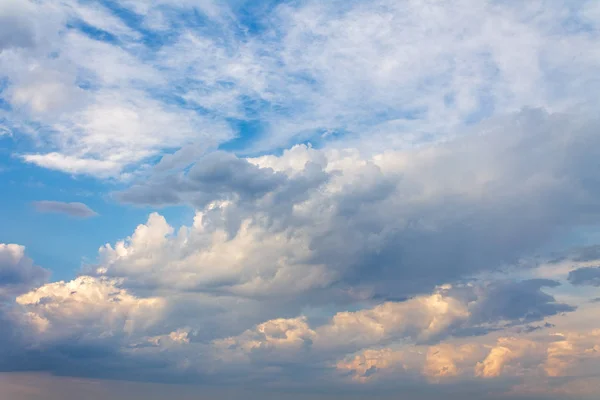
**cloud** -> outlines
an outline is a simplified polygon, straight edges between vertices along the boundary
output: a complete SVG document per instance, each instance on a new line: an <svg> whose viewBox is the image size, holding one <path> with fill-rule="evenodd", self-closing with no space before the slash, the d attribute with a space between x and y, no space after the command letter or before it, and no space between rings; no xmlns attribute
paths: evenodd
<svg viewBox="0 0 600 400"><path fill-rule="evenodd" d="M562 264L548 264L554 279L531 279L539 270L507 268L595 219L597 185L587 166L596 156L594 120L571 127L569 117L528 110L475 127L475 131L453 141L406 151L392 150L365 157L357 150L316 149L302 144L276 155L247 158L216 152L179 171L156 171L147 181L120 195L136 194L130 201L164 204L191 204L197 209L192 223L176 228L155 212L128 237L100 247L98 260L73 281L47 284L19 296L11 317L15 331L29 330L35 342L42 343L51 366L60 358L63 372L97 376L117 359L121 366L110 370L154 379L155 375L141 364L158 365L164 380L199 380L208 372L217 381L272 383L276 379L282 384L297 376L309 381L321 373L325 385L343 381L342 370L364 383L383 379L400 364L424 383L470 377L497 379L521 374L512 364L526 358L536 361L546 339L529 338L565 327L554 320L578 313L577 305L562 297ZM389 361L367 361L358 370L336 364L355 365L355 359L375 360L385 348L392 348ZM535 351L517 341L496 345L498 335L532 341ZM458 345L456 352L435 353L431 346ZM550 324L548 330L527 330L535 320ZM481 343L498 348L486 362L490 351L476 344ZM88 369L82 370L82 360L93 360ZM537 143L536 154L530 154L530 143ZM97 354L112 355L98 361ZM500 268L508 271L499 278Z"/></svg>
<svg viewBox="0 0 600 400"><path fill-rule="evenodd" d="M352 379L359 383L387 381L413 383L424 378L431 383L438 383L442 380L462 379L466 376L475 376L476 364L484 361L487 355L486 344L498 333L507 334L507 327L513 326L500 313L489 321L482 318L481 307L486 301L485 291L488 285L469 288L479 296L460 297L458 289L452 297L449 285L428 296L419 296L404 302L388 302L350 312L344 311L337 312L325 323L314 325L304 316L285 319L279 318L261 323L239 335L213 341L213 352L223 371L230 371L233 365L240 371L252 371L253 376L263 379L284 379L300 371L308 376L319 371L326 371L334 364L337 371L352 371ZM515 329L514 334L523 337L535 332ZM524 302L523 308L536 308L535 303ZM532 343L546 340L540 334ZM511 322L520 324L521 315ZM507 374L512 376L519 375L516 370ZM503 296L511 296L508 288ZM464 335L465 331L471 332L467 339ZM543 359L536 359L539 366Z"/></svg>
<svg viewBox="0 0 600 400"><path fill-rule="evenodd" d="M201 382L207 373L213 382L288 382L291 376L320 377L318 385L338 385L349 377L357 384L394 381L401 385L417 382L427 385L480 377L497 380L502 377L529 376L538 369L551 378L577 371L577 362L594 362L594 332L571 332L556 340L539 331L513 330L517 338L496 339L498 334L505 335L513 325L524 326L532 320L558 317L557 312L574 310L541 291L542 287L555 287L557 282L545 280L510 282L506 280L440 286L433 292L402 301L381 302L364 297L352 303L346 298L335 307L337 311L324 320L318 317L328 306L322 303L316 314L264 320L232 337L227 334L267 315L275 315L291 311L285 291L271 292L248 301L243 293L229 293L231 299L211 288L189 291L183 286L132 285L132 271L123 277L81 276L72 280L44 284L19 292L13 305L2 309L6 327L0 352L13 367L28 369L39 363L55 373L80 376L147 379L176 382L183 377L188 381ZM162 250L173 231L159 215L151 215L148 225L141 225L129 241L131 247L116 245L114 257L125 257L141 251ZM137 267L146 267L149 259L138 258ZM159 252L150 257L161 263ZM489 306L492 298L499 304L494 307ZM303 299L297 291L294 298Z"/></svg>
<svg viewBox="0 0 600 400"><path fill-rule="evenodd" d="M476 306L478 317L481 322L508 321L513 321L520 324L542 320L548 316L575 311L575 307L565 304L557 303L554 297L542 291L542 287L552 288L560 285L560 283L552 280L534 279L518 282L511 281L501 282L491 282L485 289L485 294Z"/></svg>
<svg viewBox="0 0 600 400"><path fill-rule="evenodd" d="M598 368L597 332L589 325L599 303L591 301L599 249L592 246L539 266L529 260L547 259L548 249L560 253L599 223L600 180L596 172L600 152L599 121L590 105L598 102L598 12L593 2L514 5L509 3L456 1L427 4L406 1L280 2L270 7L250 3L176 0L105 2L28 0L0 5L0 119L17 147L10 150L17 160L44 168L120 184L114 197L122 203L155 207L182 205L195 209L194 219L179 226L170 212L153 212L126 237L104 244L74 279L47 283L47 272L33 263L18 244L0 246L0 368L35 369L75 376L267 386L348 390L364 385L372 392L392 388L426 398L463 390L491 397L535 392L543 381L542 396L565 395L575 380ZM37 210L88 218L97 214L83 203L35 202Z"/></svg>
<svg viewBox="0 0 600 400"><path fill-rule="evenodd" d="M475 370L477 375L485 378L496 377L504 373L507 367L517 360L521 360L525 358L532 358L537 361L534 365L539 365L544 356L545 351L536 343L532 341L514 338L502 338L498 340L497 345L491 349L485 360L477 364ZM522 368L522 366L517 364L516 368Z"/></svg>
<svg viewBox="0 0 600 400"><path fill-rule="evenodd" d="M39 340L50 341L63 340L74 337L82 339L100 340L108 336L111 340L118 339L120 335L133 335L134 333L145 332L156 320L160 319L164 304L163 300L156 298L138 299L116 285L114 281L81 276L69 282L59 282L49 283L16 298L16 303L24 308L26 322L34 332L39 333Z"/></svg>
<svg viewBox="0 0 600 400"><path fill-rule="evenodd" d="M8 244L0 243L0 327L0 369L4 371L18 369L18 360L22 357L24 348L30 343L28 330L18 323L20 313L12 307L16 297L36 287L45 283L50 276L50 272L34 264L32 260L25 255L25 247L17 244Z"/></svg>
<svg viewBox="0 0 600 400"><path fill-rule="evenodd" d="M568 281L574 285L589 285L599 287L600 285L600 267L582 267L569 272Z"/></svg>
<svg viewBox="0 0 600 400"><path fill-rule="evenodd" d="M45 282L49 277L49 271L35 265L32 260L25 255L25 247L17 244L8 244L0 243L0 300L7 296L15 296Z"/></svg>
<svg viewBox="0 0 600 400"><path fill-rule="evenodd" d="M87 218L99 215L86 205L82 203L77 202L73 202L69 203L56 201L37 201L33 203L35 208L38 212L47 213L56 213L65 214L74 217L83 218Z"/></svg>
<svg viewBox="0 0 600 400"><path fill-rule="evenodd" d="M556 113L588 108L596 88L595 72L598 68L596 14L587 2L563 8L562 2L519 8L487 1L474 7L467 1L427 5L381 0L374 2L287 2L268 8L235 1L221 4L166 0L146 6L137 1L124 2L122 13L103 3L33 1L7 2L2 11L0 74L8 80L1 98L13 108L5 117L10 130L40 139L40 145L22 154L27 162L68 173L110 178L144 170L158 158L188 145L201 146L201 153L240 136L245 152L267 152L308 140L332 144L361 142L364 150L381 151L385 148L404 148L442 139L490 116L513 112L524 107L540 107ZM205 23L178 18L193 8ZM256 123L260 134L245 139L247 123Z"/></svg>
<svg viewBox="0 0 600 400"><path fill-rule="evenodd" d="M36 37L35 27L28 18L29 4L23 5L16 1L9 0L0 5L0 52L11 47L30 47L34 45L36 41Z"/></svg>
<svg viewBox="0 0 600 400"><path fill-rule="evenodd" d="M574 333L518 337L514 336L486 337L483 341L472 343L447 343L426 348L420 347L405 347L401 349L388 348L364 350L340 360L335 367L342 371L348 371L352 380L358 384L381 385L393 380L408 379L417 380L419 375L428 379L430 384L440 384L458 381L473 383L473 379L492 380L518 376L524 380L514 388L514 392L530 392L539 386L539 382L545 382L547 386L538 390L537 394L543 398L550 398L556 387L572 380L568 377L584 365L598 365L600 358L596 352L594 341L598 334L597 330L584 333ZM592 391L586 391L585 395L590 395Z"/></svg>
<svg viewBox="0 0 600 400"><path fill-rule="evenodd" d="M267 287L292 282L283 278L301 267L311 271L303 281L312 288L333 285L342 289L359 289L381 297L405 297L428 291L435 286L463 277L517 263L520 258L532 256L543 246L594 220L594 210L600 206L594 199L600 186L588 167L598 156L595 146L597 124L594 119L571 126L574 117L535 110L524 111L473 127L474 131L454 140L409 151L392 150L364 157L358 150L315 149L307 146L296 146L281 155L242 159L220 153L202 158L187 171L165 177L158 175L116 195L123 200L141 204L190 204L198 210L195 224L171 237L163 227L155 234L165 236L160 245L172 249L148 262L150 274L138 272L135 279L156 281L164 278L152 276L170 265L168 279L176 279L173 271L186 271L188 287L212 270L208 265L213 246L230 250L217 252L219 258L237 252L236 261L214 261L223 266L217 274L230 273L230 290L268 294ZM106 273L121 276L134 267L126 259L143 255L132 247L121 256L107 258ZM246 271L264 271L251 282L246 281ZM537 149L533 156L529 150L534 144ZM318 275L319 283L308 281ZM115 250L107 247L106 255Z"/></svg>
<svg viewBox="0 0 600 400"><path fill-rule="evenodd" d="M203 207L212 201L225 201L229 200L252 201L262 197L288 183L288 178L285 174L274 171L270 168L262 168L232 154L223 152L213 152L202 158L202 162L196 163L186 174L174 177L169 175L150 185L139 184L132 187L118 196L120 200L132 203L157 205L177 203L188 197L197 207Z"/></svg>

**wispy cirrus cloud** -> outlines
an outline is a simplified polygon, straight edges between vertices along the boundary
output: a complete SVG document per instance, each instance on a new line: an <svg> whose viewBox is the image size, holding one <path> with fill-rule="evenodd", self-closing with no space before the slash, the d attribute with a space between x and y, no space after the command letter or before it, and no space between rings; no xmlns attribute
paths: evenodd
<svg viewBox="0 0 600 400"><path fill-rule="evenodd" d="M408 146L437 139L491 115L518 110L523 107L541 107L553 112L584 108L593 98L594 72L598 66L596 18L592 1L568 7L560 3L533 3L521 8L493 2L472 3L459 1L429 5L407 2L282 3L266 11L247 3L177 2L165 1L142 6L139 2L123 2L120 8L105 2L82 3L72 0L58 4L50 2L8 2L2 18L13 20L20 15L30 24L27 46L21 45L16 34L0 58L0 73L9 80L2 97L14 108L7 119L14 126L30 125L44 144L44 151L31 150L22 159L40 166L76 174L115 177L182 146L201 144L206 151L245 133L239 127L250 121L258 126L256 134L241 147L246 152L268 151L306 140L329 142L342 136L347 139L370 138L361 145L366 149L385 139L388 147ZM249 25L242 17L254 11L257 19ZM197 18L180 18L195 9Z"/></svg>

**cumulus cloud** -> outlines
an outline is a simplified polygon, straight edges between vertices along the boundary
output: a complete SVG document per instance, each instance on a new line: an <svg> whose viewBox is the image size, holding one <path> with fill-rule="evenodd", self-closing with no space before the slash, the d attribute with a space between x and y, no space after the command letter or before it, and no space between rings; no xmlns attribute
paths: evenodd
<svg viewBox="0 0 600 400"><path fill-rule="evenodd" d="M352 381L361 384L383 385L387 382L409 379L413 381L419 381L419 376L426 379L431 384L447 384L453 381L473 384L473 378L488 381L519 377L522 381L509 392L511 396L535 393L542 398L549 398L563 386L575 386L578 378L572 379L569 375L574 373L575 369L558 371L553 368L554 363L580 368L584 365L595 366L600 360L591 342L597 333L593 331L582 334L579 342L564 340L562 336L510 337L488 338L482 342L465 344L461 343L449 343L426 348L420 347L397 349L389 348L365 350L341 360L336 366L342 372L350 372ZM564 395L571 396L578 394L573 390L564 391ZM580 390L580 395L591 395L593 391ZM545 382L546 388L539 387L540 382ZM561 379L552 380L560 375Z"/></svg>
<svg viewBox="0 0 600 400"><path fill-rule="evenodd" d="M33 202L34 207L38 212L47 213L54 213L65 214L74 217L83 218L87 218L99 215L86 205L82 203L76 202L66 203L68 202L50 201L45 201L39 201Z"/></svg>
<svg viewBox="0 0 600 400"><path fill-rule="evenodd" d="M483 341L472 343L447 343L426 348L420 347L397 349L389 348L365 350L341 360L336 366L339 370L352 372L351 378L359 383L379 382L396 379L416 373L421 374L432 383L440 383L456 380L478 378L490 380L506 377L524 376L524 381L515 392L533 391L544 378L550 387L545 390L539 390L538 395L550 395L557 384L547 378L563 377L563 382L570 380L567 378L585 365L598 365L600 361L595 342L598 332L594 330L583 333L573 332L543 336L505 336L496 338L488 337Z"/></svg>
<svg viewBox="0 0 600 400"><path fill-rule="evenodd" d="M600 186L588 167L599 156L593 145L597 137L595 120L572 125L568 116L526 109L518 114L477 126L475 132L450 142L409 151L388 151L364 158L357 150L315 149L298 145L280 155L243 159L221 155L203 158L187 172L173 178L142 183L118 195L122 199L143 204L191 204L199 210L194 226L166 239L164 243L182 243L188 262L192 253L204 254L209 243L182 239L210 235L213 244L220 234L224 245L236 243L239 258L250 256L242 247L260 252L259 269L286 269L287 263L299 263L321 275L322 286L335 282L340 287L361 287L375 295L398 297L416 294L462 276L514 264L521 258L532 255L539 248L594 220L595 196ZM277 258L280 268L266 261L271 256ZM119 273L108 265L106 273ZM177 260L177 250L168 252ZM282 251L294 256L281 258ZM151 270L163 269L164 262ZM269 251L258 247L275 246ZM535 146L536 152L532 156L530 146Z"/></svg>
<svg viewBox="0 0 600 400"><path fill-rule="evenodd" d="M596 362L594 350L594 332L565 333L555 339L536 331L513 331L519 337L494 339L497 332L503 333L513 325L522 326L534 319L553 318L557 312L573 310L541 291L542 287L555 287L557 282L539 280L510 283L506 281L443 285L433 293L402 301L378 302L367 296L350 303L347 296L339 306L343 310L351 306L359 309L354 311L337 311L324 321L315 315L268 319L234 336L222 336L235 326L222 293L202 288L189 292L166 281L161 284L136 286L130 277L105 277L106 271L101 271L95 276L83 275L71 281L50 283L19 293L14 305L3 311L7 329L13 339L3 338L4 343L12 343L12 349L0 348L12 365L30 368L33 354L42 354L50 370L61 373L91 376L135 376L156 379L158 371L166 381L182 375L200 381L203 374L211 374L214 380L256 382L284 381L297 372L307 377L320 375L325 385L349 378L359 384L387 381L400 374L400 380L435 383L476 377L495 379L504 376L529 376L538 370L550 377L563 376L582 362ZM143 267L161 252L173 231L159 215L151 215L148 225L141 225L129 240L130 248L117 244L115 258L153 249L159 253L143 253L136 266ZM265 315L289 312L289 303L282 309L271 297L286 299L283 291L275 291L264 297L254 294L251 302L243 301L245 294L230 293L237 311L246 314L238 328ZM490 307L491 297L499 302L497 307ZM201 316L209 311L211 317Z"/></svg>
<svg viewBox="0 0 600 400"><path fill-rule="evenodd" d="M501 307L489 310L489 298L492 297L501 302L512 294L507 284L501 294L492 285L472 286L465 288L473 294L469 296L460 296L460 287L454 294L450 285L439 288L436 293L426 296L419 296L403 302L389 302L352 312L338 312L325 324L312 327L304 316L287 319L280 318L264 322L238 336L214 340L214 345L219 359L265 366L283 363L290 364L323 363L342 354L352 354L363 349L384 344L399 343L408 348L432 345L428 360L431 364L425 368L431 376L457 375L457 366L449 366L453 371L434 373L437 364L448 358L449 354L436 356L435 344L442 342L450 337L462 337L466 331L470 336L483 335L506 329L506 325L520 324L529 319L531 310L537 311L536 320L553 316L557 311L537 302L534 297L540 293L538 286L525 283L514 283L515 292L521 299L522 305L510 317L506 315L507 308ZM459 362L462 352L477 354L482 352L465 344L455 356ZM574 311L565 304L555 304L556 309ZM404 361L408 350L403 350L398 360ZM450 351L444 344L440 344L442 353ZM356 361L353 354L348 361L353 365ZM531 292L531 296L522 296L528 288ZM496 363L494 355L488 363Z"/></svg>
<svg viewBox="0 0 600 400"><path fill-rule="evenodd" d="M547 331L526 329L535 321L558 327L551 319L574 313L576 306L554 295L569 272L551 279L517 279L509 274L500 278L492 273L534 254L539 248L595 219L597 185L585 166L598 155L588 144L596 139L594 121L571 127L566 117L529 109L512 117L476 127L483 134L469 134L452 142L405 151L392 150L368 157L355 150L296 146L280 155L245 158L219 153L205 156L170 182L159 172L148 181L120 194L131 201L161 204L191 204L198 208L192 224L176 228L155 212L128 237L100 248L97 262L86 266L85 275L70 282L51 283L17 297L15 330L27 327L48 352L67 358L73 371L77 355L107 352L140 375L141 363L161 363L169 378L179 374L196 378L209 371L216 379L270 382L296 376L313 377L323 370L327 381L336 382L347 374L360 384L383 379L397 367L427 383L467 377L496 379L541 371L548 340L525 337ZM491 337L508 331L517 336L498 343ZM523 266L523 276L540 271ZM528 149L531 143L539 144L533 157ZM166 184L154 199L161 178Z"/></svg>
<svg viewBox="0 0 600 400"><path fill-rule="evenodd" d="M164 304L163 300L156 298L147 298L139 299L116 286L116 282L106 279L99 279L85 276L81 276L70 282L59 282L49 283L16 298L16 302L26 310L26 317L33 329L41 334L40 339L52 341L58 338L87 336L94 338L124 334L130 335L137 332L145 332L151 324L160 319Z"/></svg>
<svg viewBox="0 0 600 400"><path fill-rule="evenodd" d="M23 349L28 345L29 331L18 323L21 314L12 307L15 298L20 295L46 282L50 275L49 271L37 266L25 253L25 247L17 244L8 244L0 243L0 368L4 370L12 370L19 367L19 360L23 354Z"/></svg>
<svg viewBox="0 0 600 400"><path fill-rule="evenodd" d="M268 297L273 295L290 296L312 288L326 286L333 278L323 265L309 263L310 250L306 246L306 238L302 236L295 237L284 233L270 233L253 226L249 221L242 223L235 237L229 237L227 227L210 220L210 207L205 214L197 215L193 226L181 228L174 236L174 229L159 214L151 214L146 225L140 225L131 237L112 246L108 245L100 249L100 265L96 267L94 273L98 275L124 278L126 283L136 286L159 287L182 290L201 290L221 292L245 296ZM219 215L224 210L216 209L211 212Z"/></svg>
<svg viewBox="0 0 600 400"><path fill-rule="evenodd" d="M3 368L46 369L56 373L105 377L291 385L406 384L414 386L475 382L483 388L524 384L531 392L533 380L566 381L598 366L598 332L573 316L595 311L598 247L590 247L538 267L524 261L579 236L598 221L600 182L596 172L600 151L599 121L588 105L598 103L598 12L591 3L514 6L508 3L456 1L431 4L391 1L284 2L260 13L250 27L245 20L252 8L244 2L123 0L117 13L112 2L27 1L0 4L0 104L0 120L14 136L33 138L16 156L27 163L72 174L133 183L114 195L120 202L155 207L186 204L196 211L192 222L179 227L155 211L127 237L101 246L98 257L72 280L47 283L47 272L27 258L21 245L0 245L0 363ZM88 218L97 214L83 203L35 202L37 210Z"/></svg>
<svg viewBox="0 0 600 400"><path fill-rule="evenodd" d="M533 366L537 367L543 359L545 351L535 342L527 339L513 338L500 338L497 343L482 362L477 363L475 370L477 375L485 378L496 377L502 374L510 365L519 368L527 368L518 362L516 366L512 362L526 358L529 360L534 359ZM513 374L523 373L520 371L514 371Z"/></svg>
<svg viewBox="0 0 600 400"><path fill-rule="evenodd" d="M0 243L0 300L4 297L17 295L26 291L37 285L44 283L45 280L49 278L49 271L35 265L31 259L25 255L25 247L17 244L8 244Z"/></svg>

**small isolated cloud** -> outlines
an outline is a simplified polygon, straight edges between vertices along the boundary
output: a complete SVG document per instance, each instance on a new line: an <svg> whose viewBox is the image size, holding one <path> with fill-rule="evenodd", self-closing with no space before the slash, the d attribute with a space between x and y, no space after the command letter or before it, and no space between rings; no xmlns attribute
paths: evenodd
<svg viewBox="0 0 600 400"><path fill-rule="evenodd" d="M585 267L579 268L570 272L568 278L569 282L575 285L589 285L597 287L600 287L600 266L596 267Z"/></svg>
<svg viewBox="0 0 600 400"><path fill-rule="evenodd" d="M58 213L80 218L90 218L98 215L96 212L83 203L75 202L45 201L37 201L33 203L36 210L43 213Z"/></svg>

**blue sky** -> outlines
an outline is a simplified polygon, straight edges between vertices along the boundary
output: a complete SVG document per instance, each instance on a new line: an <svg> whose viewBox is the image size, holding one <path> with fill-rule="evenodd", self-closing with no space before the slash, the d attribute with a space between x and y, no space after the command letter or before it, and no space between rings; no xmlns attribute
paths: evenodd
<svg viewBox="0 0 600 400"><path fill-rule="evenodd" d="M170 390L181 399L203 390L208 398L241 398L248 387L256 400L284 396L295 399L342 398L350 393L382 399L402 393L416 400L469 397L475 392L487 399L592 399L600 389L593 371L600 370L600 326L593 317L600 311L600 208L598 92L600 8L596 0L507 2L458 0L444 2L412 1L78 0L0 0L0 343L0 388L16 400L51 398L165 398Z"/></svg>

